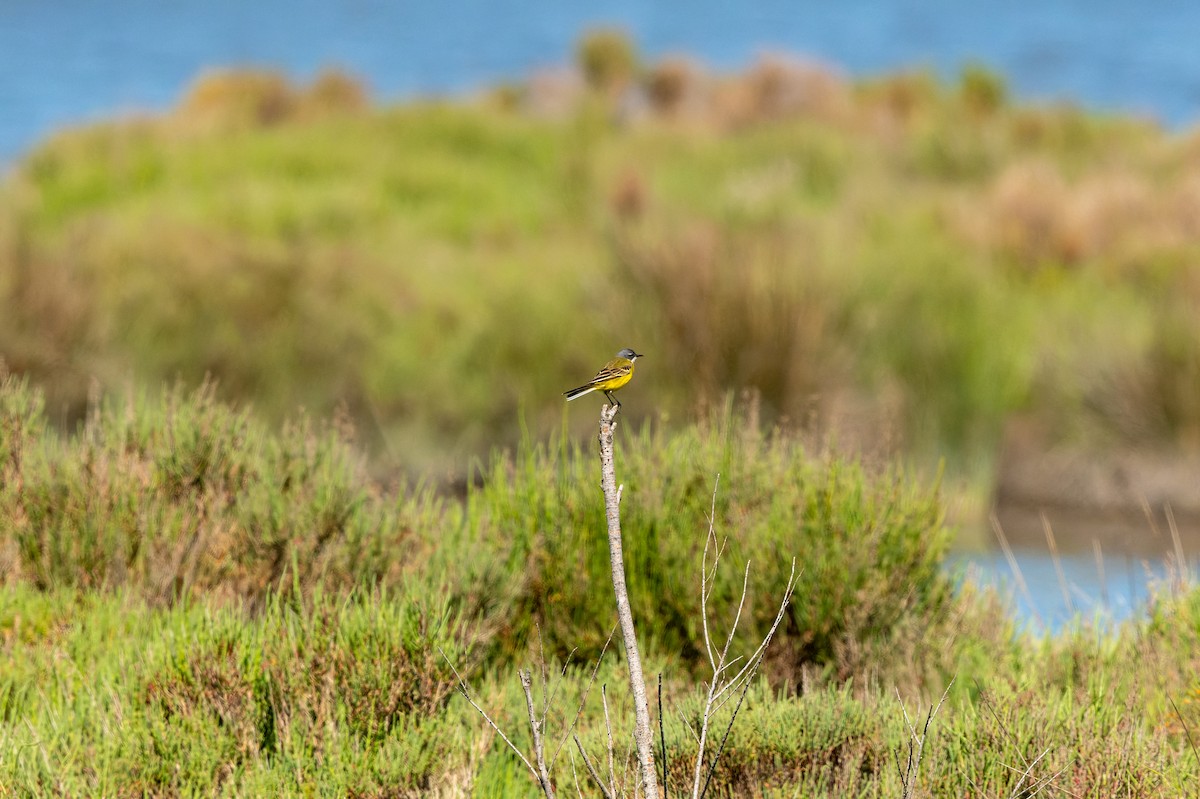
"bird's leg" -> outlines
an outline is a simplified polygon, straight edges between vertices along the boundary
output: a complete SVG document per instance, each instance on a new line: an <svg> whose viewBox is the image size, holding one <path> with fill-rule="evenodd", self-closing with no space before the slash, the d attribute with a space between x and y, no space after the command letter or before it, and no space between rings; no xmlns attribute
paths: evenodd
<svg viewBox="0 0 1200 799"><path fill-rule="evenodd" d="M615 408L620 408L621 404L612 394L610 390L605 390L604 392L606 396Z"/></svg>

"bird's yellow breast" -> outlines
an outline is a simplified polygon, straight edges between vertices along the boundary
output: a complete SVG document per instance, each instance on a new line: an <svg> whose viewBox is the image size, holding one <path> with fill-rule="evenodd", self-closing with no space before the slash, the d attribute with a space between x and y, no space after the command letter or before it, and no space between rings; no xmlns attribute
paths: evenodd
<svg viewBox="0 0 1200 799"><path fill-rule="evenodd" d="M621 388L631 380L634 370L634 362L624 358L610 360L600 371L592 383L600 391L611 391Z"/></svg>

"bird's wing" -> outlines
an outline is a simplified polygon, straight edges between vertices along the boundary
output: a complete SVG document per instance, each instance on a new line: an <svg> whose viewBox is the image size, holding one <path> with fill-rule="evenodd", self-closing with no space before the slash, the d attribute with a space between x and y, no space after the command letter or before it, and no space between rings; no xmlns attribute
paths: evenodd
<svg viewBox="0 0 1200 799"><path fill-rule="evenodd" d="M626 359L613 359L600 369L592 380L593 384L607 381L628 374L633 366L632 362Z"/></svg>

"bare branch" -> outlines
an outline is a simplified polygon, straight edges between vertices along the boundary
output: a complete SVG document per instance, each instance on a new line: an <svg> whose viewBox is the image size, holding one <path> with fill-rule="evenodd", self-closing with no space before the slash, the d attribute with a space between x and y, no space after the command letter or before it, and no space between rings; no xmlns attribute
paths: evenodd
<svg viewBox="0 0 1200 799"><path fill-rule="evenodd" d="M896 693L906 725L909 731L908 750L905 767L901 769L898 749L894 754L897 768L900 775L902 790L902 799L913 799L916 777L923 754L923 746L927 739L929 728L933 719L941 709L956 678L952 677L938 703L930 706L921 731L918 735L897 688Z"/></svg>
<svg viewBox="0 0 1200 799"><path fill-rule="evenodd" d="M742 671L725 688L729 688L745 675L737 702L727 725L720 744L711 762L704 786L697 799L702 799L706 794L742 704L767 648L784 616L794 590L796 578L795 567L795 559L793 558L790 575L776 617L763 641Z"/></svg>
<svg viewBox="0 0 1200 799"><path fill-rule="evenodd" d="M1049 753L1050 749L1048 747L1032 761L1028 763L1028 765L1024 771L1020 772L1022 776L1014 788L1014 794L1020 794L1022 786L1033 770L1036 765ZM1012 771L1017 772L1018 770L1006 764L1001 764Z"/></svg>
<svg viewBox="0 0 1200 799"><path fill-rule="evenodd" d="M587 769L593 781L600 790L605 799L614 799L612 794L601 779L585 750L577 735L573 734L572 737L581 755Z"/></svg>
<svg viewBox="0 0 1200 799"><path fill-rule="evenodd" d="M611 570L618 618L622 630L635 720L634 731L642 789L646 799L659 799L657 774L654 762L653 737L650 721L645 681L632 613L630 607L625 574L620 519L620 501L623 488L617 488L614 461L614 438L616 409L605 406L600 413L600 427L601 483L604 494Z"/></svg>
<svg viewBox="0 0 1200 799"><path fill-rule="evenodd" d="M726 688L719 691L718 695L737 683L747 675L759 660L763 657L768 646L783 619L798 579L796 572L796 563L794 557L791 566L791 570L780 607L768 633L742 669L726 684Z"/></svg>
<svg viewBox="0 0 1200 799"><path fill-rule="evenodd" d="M736 614L720 657L721 668L714 674L714 678L718 677L721 671L727 668L726 661L729 649L733 641L744 608L746 596L748 589L748 583L750 568L750 562L748 559L744 572L744 576L743 587Z"/></svg>
<svg viewBox="0 0 1200 799"><path fill-rule="evenodd" d="M542 726L537 715L532 694L532 680L530 670L519 670L518 674L526 700L527 710L530 724L534 750L538 770L537 777L540 785L547 799L555 799L554 789L546 767L544 751L544 740L542 734Z"/></svg>
<svg viewBox="0 0 1200 799"><path fill-rule="evenodd" d="M696 762L693 773L693 799L701 799L706 793L746 694L759 665L785 614L796 584L796 568L794 559L778 612L767 634L742 668L732 679L723 679L723 674L741 660L741 656L728 661L728 654L743 612L747 593L750 564L748 561L744 572L743 589L735 617L724 646L715 660L710 661L713 668L713 678L707 687L707 696L697 740L698 749ZM723 734L721 741L701 785L701 778L704 773L704 764L709 724L715 714L734 694L724 695L739 688L738 701ZM707 608L702 606L702 614L707 622Z"/></svg>
<svg viewBox="0 0 1200 799"><path fill-rule="evenodd" d="M581 697L577 712L571 724L564 732L559 744L551 760L550 768L552 770L566 741L578 722L591 689L595 681L605 653L618 627L614 626L601 650L587 685Z"/></svg>
<svg viewBox="0 0 1200 799"><path fill-rule="evenodd" d="M609 769L610 784L613 790L616 791L616 783L614 759L614 743L608 708L606 692L606 685L602 685L602 699L607 737L607 745Z"/></svg>
<svg viewBox="0 0 1200 799"><path fill-rule="evenodd" d="M474 700L471 696L467 684L458 672L454 665L439 646L438 650L446 661L458 681L458 690L519 758L529 770L534 779L540 782L540 778L537 771L522 752L508 737L490 717Z"/></svg>

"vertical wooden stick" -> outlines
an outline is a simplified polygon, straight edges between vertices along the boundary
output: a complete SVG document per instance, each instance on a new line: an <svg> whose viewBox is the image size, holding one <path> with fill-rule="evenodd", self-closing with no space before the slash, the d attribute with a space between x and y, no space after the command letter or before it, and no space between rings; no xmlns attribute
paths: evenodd
<svg viewBox="0 0 1200 799"><path fill-rule="evenodd" d="M653 748L653 739L644 677L626 585L619 511L621 489L616 484L613 450L613 444L617 407L602 407L600 418L600 437L602 484L605 500L612 575L618 617L624 641L635 714L634 736L641 775L643 799L659 799L659 794Z"/></svg>

